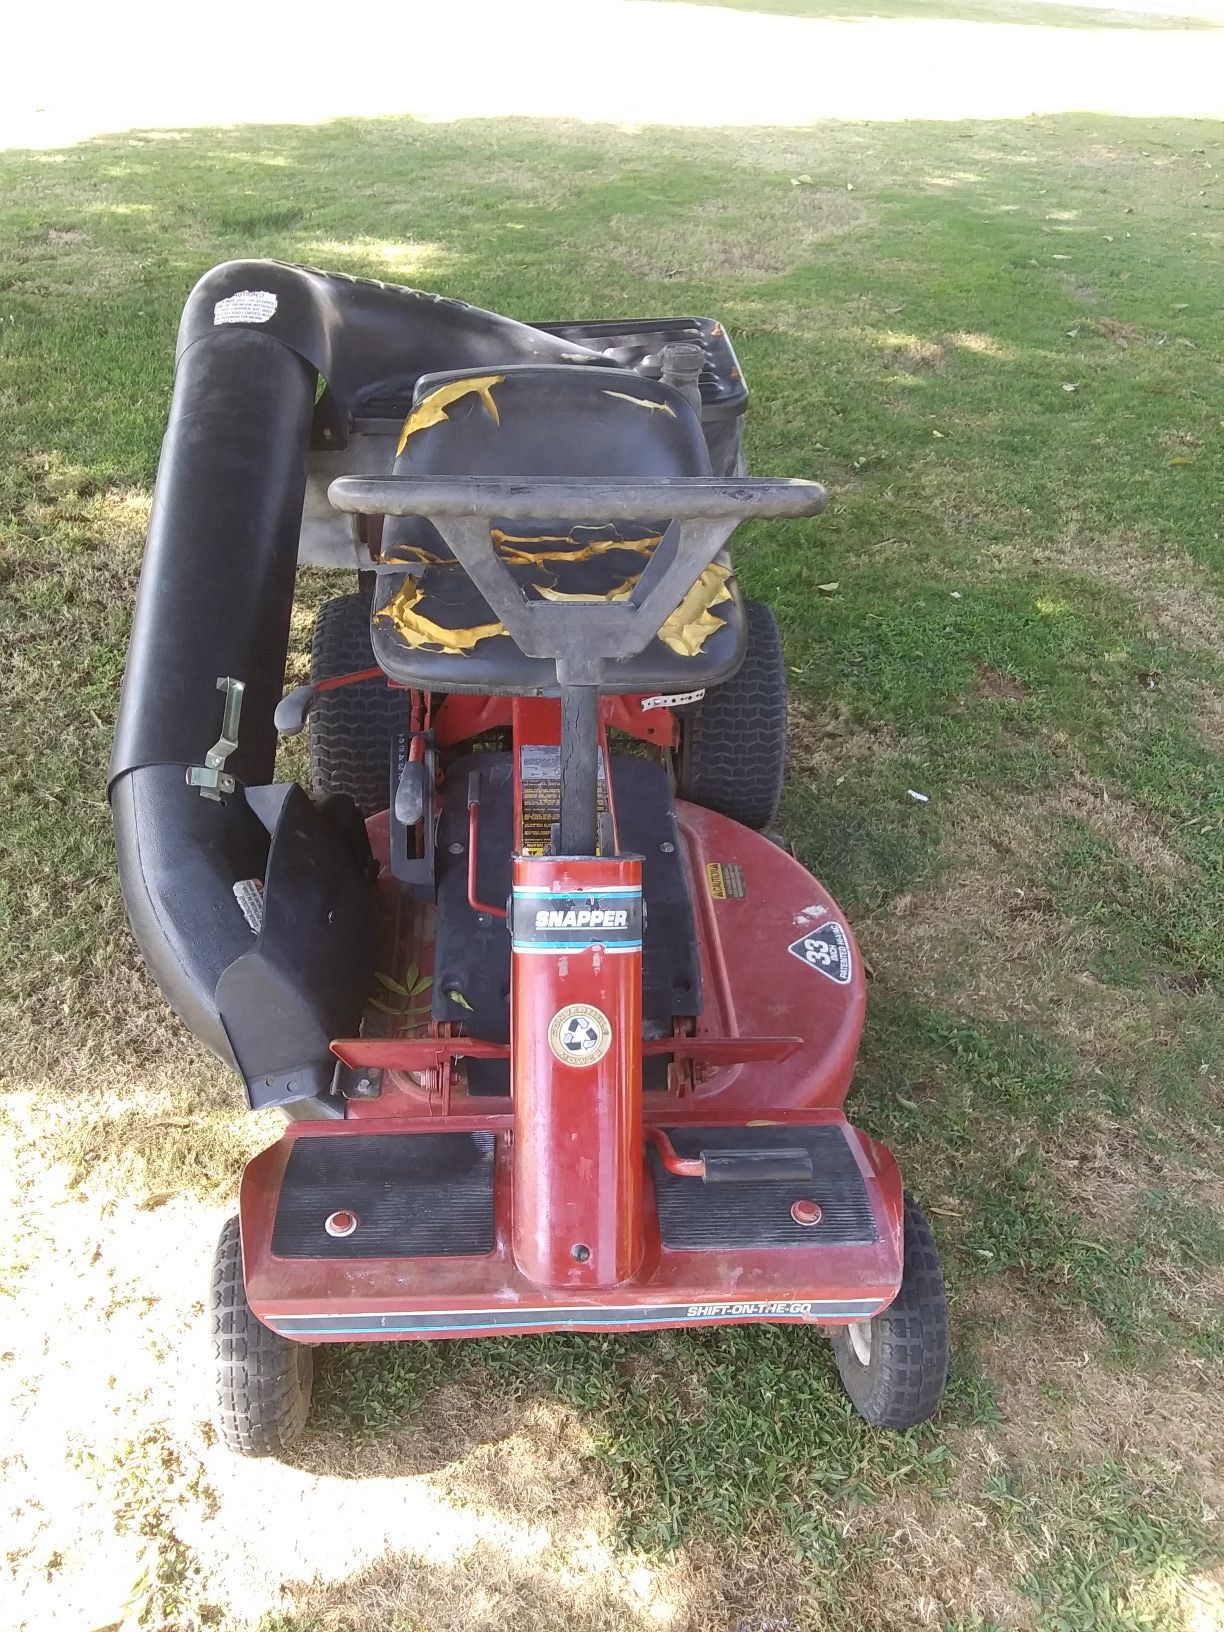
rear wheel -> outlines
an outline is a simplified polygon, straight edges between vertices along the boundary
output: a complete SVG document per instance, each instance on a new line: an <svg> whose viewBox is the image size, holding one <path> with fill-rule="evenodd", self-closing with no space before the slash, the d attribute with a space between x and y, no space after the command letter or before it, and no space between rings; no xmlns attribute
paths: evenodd
<svg viewBox="0 0 1224 1632"><path fill-rule="evenodd" d="M786 757L786 677L780 634L773 611L762 602L745 602L748 637L745 659L734 677L708 690L705 697L682 716L677 764L677 792L680 797L723 814L749 828L764 830L774 822L781 799Z"/></svg>
<svg viewBox="0 0 1224 1632"><path fill-rule="evenodd" d="M903 1277L896 1299L883 1314L836 1329L831 1340L841 1380L854 1406L872 1426L904 1430L929 1418L940 1404L946 1381L949 1351L946 1293L937 1250L930 1227L920 1206L908 1195L905 1200Z"/></svg>
<svg viewBox="0 0 1224 1632"><path fill-rule="evenodd" d="M308 1345L292 1342L267 1328L252 1313L245 1294L238 1218L230 1218L223 1228L215 1255L209 1302L211 1340L215 1366L215 1419L222 1441L230 1451L247 1456L274 1456L288 1449L301 1433L307 1419L313 1382L313 1352Z"/></svg>
<svg viewBox="0 0 1224 1632"><path fill-rule="evenodd" d="M387 808L390 802L391 752L397 734L404 725L407 697L380 677L323 692L316 697L309 718L311 786L316 795L348 794L366 818ZM370 640L370 602L364 594L356 593L329 600L319 609L312 639L311 683L377 667Z"/></svg>

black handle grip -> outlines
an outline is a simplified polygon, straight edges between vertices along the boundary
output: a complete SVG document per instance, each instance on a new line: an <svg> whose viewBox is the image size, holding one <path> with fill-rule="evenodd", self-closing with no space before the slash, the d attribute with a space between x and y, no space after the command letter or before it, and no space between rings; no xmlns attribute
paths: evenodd
<svg viewBox="0 0 1224 1632"><path fill-rule="evenodd" d="M813 1167L810 1153L800 1148L778 1148L772 1149L753 1148L740 1150L703 1151L704 1183L799 1182L813 1179Z"/></svg>

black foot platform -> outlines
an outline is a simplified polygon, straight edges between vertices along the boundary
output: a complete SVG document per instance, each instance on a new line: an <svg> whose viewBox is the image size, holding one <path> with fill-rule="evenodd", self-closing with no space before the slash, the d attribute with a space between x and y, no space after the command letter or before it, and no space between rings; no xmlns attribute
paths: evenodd
<svg viewBox="0 0 1224 1632"><path fill-rule="evenodd" d="M487 1254L494 1248L494 1134L482 1132L415 1135L355 1135L297 1139L282 1181L271 1247L276 1257L322 1259L451 1257ZM350 1236L332 1236L325 1227L328 1217L347 1212L358 1221Z"/></svg>
<svg viewBox="0 0 1224 1632"><path fill-rule="evenodd" d="M812 1178L713 1184L667 1172L656 1150L651 1149L661 1238L665 1249L701 1251L785 1246L868 1245L877 1241L877 1230L865 1182L841 1126L797 1127L776 1125L748 1127L678 1128L667 1131L677 1154L686 1158L719 1151L789 1148L809 1153ZM815 1202L821 1215L815 1224L801 1223L791 1213L799 1202Z"/></svg>

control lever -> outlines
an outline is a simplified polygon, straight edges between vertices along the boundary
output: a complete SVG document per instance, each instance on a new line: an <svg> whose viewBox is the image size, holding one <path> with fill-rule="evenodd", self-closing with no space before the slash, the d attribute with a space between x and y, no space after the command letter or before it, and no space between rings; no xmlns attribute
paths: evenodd
<svg viewBox="0 0 1224 1632"><path fill-rule="evenodd" d="M708 1184L768 1182L774 1183L810 1181L814 1175L811 1155L807 1150L796 1147L725 1149L701 1152L695 1157L680 1157L666 1134L660 1128L648 1128L645 1137L655 1148L666 1170L678 1176L697 1178Z"/></svg>
<svg viewBox="0 0 1224 1632"><path fill-rule="evenodd" d="M335 677L298 687L285 694L277 705L274 714L274 725L279 734L289 736L299 734L306 724L310 710L320 694L340 687L380 678L390 682L382 669L376 667Z"/></svg>

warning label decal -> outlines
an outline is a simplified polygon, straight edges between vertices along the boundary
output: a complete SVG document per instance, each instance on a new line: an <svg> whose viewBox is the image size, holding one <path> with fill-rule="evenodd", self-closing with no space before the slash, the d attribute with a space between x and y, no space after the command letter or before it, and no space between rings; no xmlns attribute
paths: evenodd
<svg viewBox="0 0 1224 1632"><path fill-rule="evenodd" d="M214 306L214 326L235 323L265 323L276 313L279 299L274 292L258 290L241 290L216 302Z"/></svg>
<svg viewBox="0 0 1224 1632"><path fill-rule="evenodd" d="M522 792L523 850L528 855L540 856L549 852L554 826L560 822L560 750L558 745L527 744L520 751L520 769ZM604 765L601 755L599 766L599 812L604 815L607 808Z"/></svg>
<svg viewBox="0 0 1224 1632"><path fill-rule="evenodd" d="M706 864L706 873L708 886L711 897L716 900L735 899L744 899L747 893L742 867L738 864L712 862Z"/></svg>

